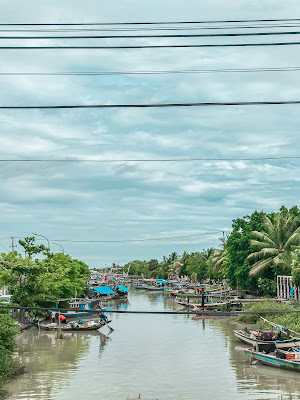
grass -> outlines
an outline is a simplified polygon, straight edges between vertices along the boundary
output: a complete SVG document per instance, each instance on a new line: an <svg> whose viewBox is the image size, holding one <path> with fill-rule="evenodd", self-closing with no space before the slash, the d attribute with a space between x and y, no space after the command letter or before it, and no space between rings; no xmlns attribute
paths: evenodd
<svg viewBox="0 0 300 400"><path fill-rule="evenodd" d="M237 317L238 321L248 323L255 323L261 328L270 330L270 325L264 322L260 319L260 315L261 316L274 323L283 326L300 333L300 306L291 304L279 303L275 301L269 300L259 302L250 304L244 306L244 311L284 311L299 310L299 313L265 314L254 314L256 315L247 314L241 315Z"/></svg>

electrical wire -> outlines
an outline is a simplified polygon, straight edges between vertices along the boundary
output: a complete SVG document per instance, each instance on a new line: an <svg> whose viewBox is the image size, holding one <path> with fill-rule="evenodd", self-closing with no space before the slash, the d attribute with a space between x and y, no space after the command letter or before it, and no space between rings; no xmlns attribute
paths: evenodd
<svg viewBox="0 0 300 400"><path fill-rule="evenodd" d="M103 29L95 28L60 28L52 29L48 28L44 29L0 29L0 32L78 32L97 31L104 32L102 31L117 32L128 32L151 31L178 31L201 30L218 30L241 29L276 28L282 28L299 27L300 23L290 24L292 23L283 25L282 24L252 25L248 25L226 26L202 26L172 27L168 27L150 28L146 27L132 28L101 28Z"/></svg>
<svg viewBox="0 0 300 400"><path fill-rule="evenodd" d="M81 36L83 35L71 36L0 36L0 40L34 40L63 39L134 39L157 38L203 38L228 37L261 36L298 35L300 34L300 31L286 31L284 32L257 32L235 33L228 33L206 34L170 34L138 35L91 35Z"/></svg>
<svg viewBox="0 0 300 400"><path fill-rule="evenodd" d="M249 19L227 20L216 20L176 21L155 21L151 22L147 21L141 22L127 22L104 22L66 23L0 23L0 26L83 26L98 25L102 26L121 25L168 25L195 24L230 23L245 23L268 22L285 22L289 21L293 22L296 21L300 21L300 18L286 18L284 19Z"/></svg>
<svg viewBox="0 0 300 400"><path fill-rule="evenodd" d="M157 311L135 310L114 310L101 308L92 311L99 312L121 314L138 314L161 315L192 315L223 316L251 315L268 314L281 314L300 313L300 310L295 309L293 310L285 310L255 311L228 311L224 312L220 311L207 311L203 310L191 311ZM0 305L0 309L14 310L18 310L22 309L26 310L45 311L52 310L56 312L67 312L71 309L66 309L51 307L46 308L38 307L14 306L4 306ZM83 313L84 312L88 313L91 311L79 310L75 309L71 311Z"/></svg>
<svg viewBox="0 0 300 400"><path fill-rule="evenodd" d="M152 238L138 239L113 240L79 240L57 239L51 239L50 241L58 242L79 243L125 243L136 242L155 241L166 240L179 239L204 236L213 235L214 235L218 233L222 233L223 231L218 230L220 231L211 231L203 233L197 234L179 236L167 237ZM20 237L15 237L20 239L22 238Z"/></svg>
<svg viewBox="0 0 300 400"><path fill-rule="evenodd" d="M203 48L226 47L253 47L276 46L281 46L300 45L300 42L277 42L261 43L243 43L209 44L187 44L165 45L136 45L114 46L1 46L0 50L47 50L71 49L90 50L94 50L127 49L137 49L170 48Z"/></svg>
<svg viewBox="0 0 300 400"><path fill-rule="evenodd" d="M114 104L74 105L59 105L37 106L0 106L0 110L15 109L29 110L32 109L74 109L97 108L155 108L178 107L196 107L219 106L242 106L265 105L293 105L300 104L300 100L292 100L290 101L257 101L235 102L208 102L174 103L166 103L124 104Z"/></svg>
<svg viewBox="0 0 300 400"><path fill-rule="evenodd" d="M265 72L288 72L299 71L300 67L263 67L259 68L249 68L213 69L206 69L184 70L164 70L142 71L93 71L55 72L0 72L0 76L84 76L117 75L148 75L171 74L192 74L223 73L232 73Z"/></svg>
<svg viewBox="0 0 300 400"><path fill-rule="evenodd" d="M38 163L42 162L57 163L117 163L124 162L129 163L133 162L142 163L147 162L151 163L160 162L177 162L175 163L184 162L188 162L203 161L207 162L224 161L236 162L241 161L266 161L289 160L299 160L300 156L283 156L273 157L272 156L268 157L230 158L193 158L155 159L0 159L0 163L9 162L22 162Z"/></svg>
<svg viewBox="0 0 300 400"><path fill-rule="evenodd" d="M0 243L0 246L5 250L8 252L10 251Z"/></svg>

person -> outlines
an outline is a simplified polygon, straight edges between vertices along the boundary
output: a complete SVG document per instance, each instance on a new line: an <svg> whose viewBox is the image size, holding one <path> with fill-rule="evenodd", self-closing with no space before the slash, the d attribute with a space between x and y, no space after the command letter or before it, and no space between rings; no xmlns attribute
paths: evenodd
<svg viewBox="0 0 300 400"><path fill-rule="evenodd" d="M60 316L59 314L58 320L58 324L60 322L66 324L67 322L67 320L65 316L61 314Z"/></svg>
<svg viewBox="0 0 300 400"><path fill-rule="evenodd" d="M55 322L56 315L54 311L51 313L51 319L52 323L56 323Z"/></svg>

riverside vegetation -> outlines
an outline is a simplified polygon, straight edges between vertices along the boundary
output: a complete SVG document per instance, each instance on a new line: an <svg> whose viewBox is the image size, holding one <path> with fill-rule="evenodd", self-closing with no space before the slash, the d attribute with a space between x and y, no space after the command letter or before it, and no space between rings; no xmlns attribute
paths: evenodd
<svg viewBox="0 0 300 400"><path fill-rule="evenodd" d="M86 285L86 280L90 274L89 267L84 263L61 253L55 254L50 253L48 248L42 245L36 245L34 237L29 237L19 241L24 248L26 256L24 257L15 251L7 254L2 253L0 259L0 287L6 286L12 296L12 302L23 307L29 306L52 307L54 306L58 298L69 298L74 296L74 291L79 296L83 295ZM8 313L0 313L0 386L5 381L18 373L22 372L22 368L19 364L17 360L13 359L12 352L16 350L14 339L15 335L19 332L19 328ZM43 259L33 257L38 254L44 257ZM24 313L21 312L20 319L24 318Z"/></svg>
<svg viewBox="0 0 300 400"><path fill-rule="evenodd" d="M219 280L226 279L232 289L239 289L252 291L258 294L267 295L274 295L276 291L276 276L283 274L292 274L296 285L300 285L300 210L296 205L289 210L283 206L278 212L267 213L256 211L249 215L233 220L232 231L222 239L220 249L211 248L200 252L190 253L185 252L180 256L173 252L169 257L164 257L161 262L155 259L148 261L132 261L124 266L124 270L134 275L143 275L148 278L157 277L166 279L169 275L174 273L174 261L180 260L181 266L178 275L189 275L194 282L209 278Z"/></svg>

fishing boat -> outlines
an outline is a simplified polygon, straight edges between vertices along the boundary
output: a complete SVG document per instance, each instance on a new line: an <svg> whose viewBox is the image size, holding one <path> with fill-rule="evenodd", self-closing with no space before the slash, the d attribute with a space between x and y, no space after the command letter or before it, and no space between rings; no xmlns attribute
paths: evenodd
<svg viewBox="0 0 300 400"><path fill-rule="evenodd" d="M101 321L97 323L93 321L87 321L89 322L79 323L73 322L66 324L61 324L51 323L47 324L43 323L38 323L30 322L29 324L39 329L39 330L52 331L58 331L58 330L70 332L68 331L77 331L75 332L82 331L90 331L97 330L107 324L103 321Z"/></svg>
<svg viewBox="0 0 300 400"><path fill-rule="evenodd" d="M262 317L259 318L264 322L272 326L272 331L252 331L246 328L238 331L234 331L235 336L239 338L243 342L249 344L253 346L257 343L267 343L274 342L277 349L284 349L292 347L296 347L300 346L300 333L296 332L292 330L282 326L274 323ZM281 335L283 333L286 335L286 339L282 339ZM273 329L276 329L274 334ZM294 335L296 336L292 336L291 333Z"/></svg>
<svg viewBox="0 0 300 400"><path fill-rule="evenodd" d="M258 343L275 343L276 348L281 349L289 348L294 347L300 346L300 338L291 338L284 340L275 337L273 332L269 331L252 331L245 328L238 331L234 330L234 335L241 341L247 344L254 346Z"/></svg>
<svg viewBox="0 0 300 400"><path fill-rule="evenodd" d="M259 343L256 345L256 349L246 349L244 353L252 359L260 362L265 365L280 368L291 370L298 372L300 372L300 349L293 347L287 351L276 349L276 346L274 342L268 343L269 344L263 343L264 344Z"/></svg>

